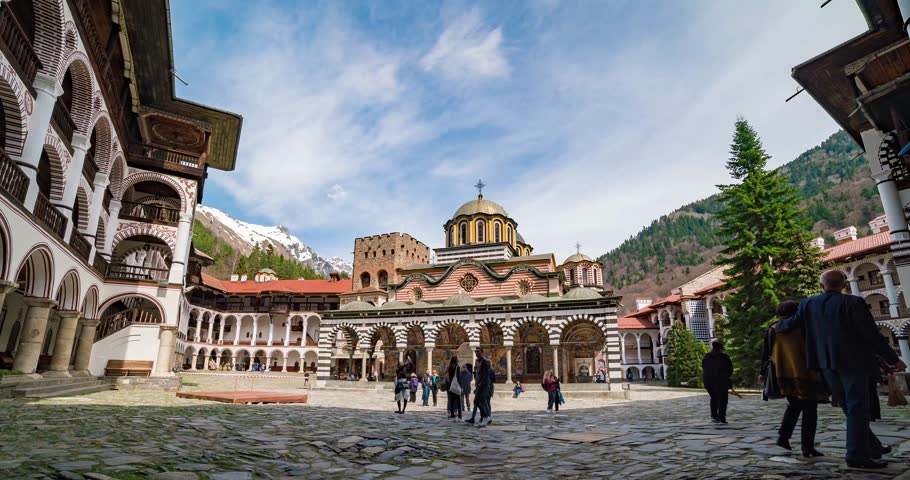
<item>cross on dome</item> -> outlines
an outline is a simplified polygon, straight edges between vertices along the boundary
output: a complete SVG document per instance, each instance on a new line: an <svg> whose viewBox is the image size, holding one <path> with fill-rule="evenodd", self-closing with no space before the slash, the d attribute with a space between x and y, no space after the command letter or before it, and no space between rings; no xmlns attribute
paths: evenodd
<svg viewBox="0 0 910 480"><path fill-rule="evenodd" d="M577 255L578 254L580 254L580 249L582 245L581 246L580 242L576 242L575 246L576 246Z"/></svg>
<svg viewBox="0 0 910 480"><path fill-rule="evenodd" d="M482 181L482 179L479 179L477 183L474 187L478 189L478 196L482 198L482 191L485 186L486 188L486 186Z"/></svg>

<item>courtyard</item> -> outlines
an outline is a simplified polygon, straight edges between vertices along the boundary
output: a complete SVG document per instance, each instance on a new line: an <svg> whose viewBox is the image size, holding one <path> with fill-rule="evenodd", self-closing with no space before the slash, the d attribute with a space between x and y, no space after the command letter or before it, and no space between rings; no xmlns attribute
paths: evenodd
<svg viewBox="0 0 910 480"><path fill-rule="evenodd" d="M547 414L532 385L526 398L494 398L494 423L485 430L445 421L444 398L437 407L409 406L406 416L396 415L390 393L352 390L312 390L309 404L237 406L175 398L174 393L155 391L113 391L36 401L0 400L0 478L188 479L377 478L726 478L759 479L894 478L902 472L910 447L910 408L884 408L885 421L874 423L874 431L895 449L888 472L848 471L839 459L843 452L843 423L837 410L822 406L817 447L829 456L811 462L773 445L784 402L763 402L755 396L731 400L729 425L720 427L705 421L706 397L701 392L633 385L632 400L569 399L558 415ZM184 390L242 389L300 392L302 379L261 379L196 375L183 377ZM792 443L798 451L798 431Z"/></svg>

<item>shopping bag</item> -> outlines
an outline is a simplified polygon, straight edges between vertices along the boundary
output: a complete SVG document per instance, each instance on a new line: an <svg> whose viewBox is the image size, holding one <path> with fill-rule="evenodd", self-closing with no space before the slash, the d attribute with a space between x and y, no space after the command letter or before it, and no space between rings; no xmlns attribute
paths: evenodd
<svg viewBox="0 0 910 480"><path fill-rule="evenodd" d="M909 404L905 396L897 385L895 375L890 373L888 376L888 406L903 406Z"/></svg>

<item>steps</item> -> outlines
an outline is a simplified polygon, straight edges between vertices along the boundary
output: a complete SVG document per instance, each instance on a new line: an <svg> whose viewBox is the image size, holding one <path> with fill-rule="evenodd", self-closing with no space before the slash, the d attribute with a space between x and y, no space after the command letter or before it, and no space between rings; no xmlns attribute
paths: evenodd
<svg viewBox="0 0 910 480"><path fill-rule="evenodd" d="M38 399L65 396L78 395L103 391L112 390L112 384L110 379L88 377L86 378L59 378L38 380L31 382L23 382L16 386L12 391L13 397Z"/></svg>

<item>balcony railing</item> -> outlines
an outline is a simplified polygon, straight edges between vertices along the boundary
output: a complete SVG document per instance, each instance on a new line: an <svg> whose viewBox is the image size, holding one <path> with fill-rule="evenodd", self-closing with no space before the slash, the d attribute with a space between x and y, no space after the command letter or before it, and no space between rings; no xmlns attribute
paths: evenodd
<svg viewBox="0 0 910 480"><path fill-rule="evenodd" d="M83 260L88 261L91 251L91 244L83 235L74 228L71 234L70 241L70 245L79 255Z"/></svg>
<svg viewBox="0 0 910 480"><path fill-rule="evenodd" d="M28 189L29 181L27 176L13 160L4 152L0 149L0 187L12 197L19 201L20 203L24 203L25 197ZM7 11L9 7L0 6L0 11Z"/></svg>
<svg viewBox="0 0 910 480"><path fill-rule="evenodd" d="M36 218L60 238L64 237L67 219L57 208L53 206L50 202L43 194L39 192L34 211Z"/></svg>
<svg viewBox="0 0 910 480"><path fill-rule="evenodd" d="M37 71L41 67L41 63L26 34L12 12L8 4L0 6L0 37L10 52L13 59L19 66L26 85L31 85L34 81Z"/></svg>
<svg viewBox="0 0 910 480"><path fill-rule="evenodd" d="M108 272L109 263L105 260L103 256L97 252L93 260L93 267L102 275L106 276Z"/></svg>
<svg viewBox="0 0 910 480"><path fill-rule="evenodd" d="M76 127L68 109L64 104L61 97L58 97L55 103L52 114L52 119L59 129L68 146L72 140L74 131Z"/></svg>
<svg viewBox="0 0 910 480"><path fill-rule="evenodd" d="M179 222L180 214L179 210L156 205L135 203L123 201L119 216L122 219L128 219L176 224Z"/></svg>
<svg viewBox="0 0 910 480"><path fill-rule="evenodd" d="M157 324L161 323L160 318L153 312L134 308L125 311L110 315L101 319L96 331L95 338L96 342L128 326L136 324Z"/></svg>
<svg viewBox="0 0 910 480"><path fill-rule="evenodd" d="M113 278L131 280L143 280L154 281L167 280L169 275L169 269L156 268L141 266L134 266L121 263L111 263L108 268L107 276Z"/></svg>
<svg viewBox="0 0 910 480"><path fill-rule="evenodd" d="M204 168L205 155L197 156L157 146L139 144L141 145L132 145L129 150L130 160L142 166L154 166L162 168L168 168L180 171L195 170L200 170Z"/></svg>
<svg viewBox="0 0 910 480"><path fill-rule="evenodd" d="M86 152L82 170L83 175L90 185L93 185L95 177L99 169L97 165L93 156L88 152Z"/></svg>

